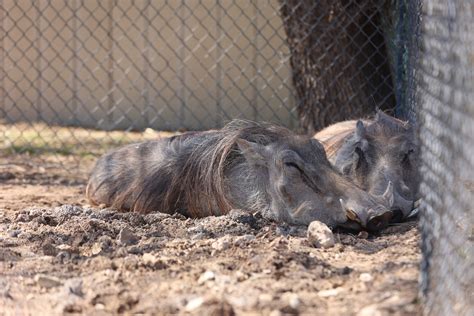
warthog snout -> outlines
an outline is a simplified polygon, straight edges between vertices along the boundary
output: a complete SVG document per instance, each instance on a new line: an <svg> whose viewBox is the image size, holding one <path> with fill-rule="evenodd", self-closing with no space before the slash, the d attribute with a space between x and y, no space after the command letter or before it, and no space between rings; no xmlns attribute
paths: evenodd
<svg viewBox="0 0 474 316"><path fill-rule="evenodd" d="M391 220L393 215L392 211L381 206L378 206L374 208L356 208L358 209L350 208L348 205L343 199L340 199L340 203L342 208L345 213L347 218L347 222L340 226L350 229L355 230L361 230L365 229L372 232L378 231L388 226Z"/></svg>
<svg viewBox="0 0 474 316"><path fill-rule="evenodd" d="M371 216L368 221L366 226L368 231L378 231L386 227L387 227L391 220L393 215L393 212L389 210L383 210L378 212L374 212L376 215Z"/></svg>
<svg viewBox="0 0 474 316"><path fill-rule="evenodd" d="M414 205L413 201L405 199L402 195L399 194L397 190L394 190L394 186L392 181L388 181L387 187L384 193L380 196L385 205L389 207L392 214L391 217L390 222L400 222L405 216L408 211L413 209Z"/></svg>

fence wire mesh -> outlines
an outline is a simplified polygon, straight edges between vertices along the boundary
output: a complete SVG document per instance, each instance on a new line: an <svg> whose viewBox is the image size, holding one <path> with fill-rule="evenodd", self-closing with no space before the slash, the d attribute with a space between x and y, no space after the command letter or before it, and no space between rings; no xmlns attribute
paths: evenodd
<svg viewBox="0 0 474 316"><path fill-rule="evenodd" d="M423 8L422 31L422 47L419 70L417 75L419 104L420 136L422 151L422 162L421 173L424 179L420 188L424 201L421 224L423 261L422 262L422 292L424 299L424 314L429 315L474 315L474 214L473 210L474 192L474 110L472 102L474 95L472 88L474 84L474 62L472 58L474 51L474 6L471 2L459 0L450 2L435 0L425 1Z"/></svg>
<svg viewBox="0 0 474 316"><path fill-rule="evenodd" d="M397 60L399 46L386 43L396 40L396 1L352 0L348 1L269 0L261 1L203 0L181 1L149 0L138 1L124 0L87 1L71 0L11 1L5 0L0 3L0 18L2 25L0 33L0 119L4 148L15 151L94 154L129 140L131 134L116 136L110 133L95 134L91 130L107 130L143 131L148 128L155 130L195 130L219 127L232 118L270 121L309 132L338 120L370 115L376 107L393 110L396 104L394 88L397 72L390 60Z"/></svg>

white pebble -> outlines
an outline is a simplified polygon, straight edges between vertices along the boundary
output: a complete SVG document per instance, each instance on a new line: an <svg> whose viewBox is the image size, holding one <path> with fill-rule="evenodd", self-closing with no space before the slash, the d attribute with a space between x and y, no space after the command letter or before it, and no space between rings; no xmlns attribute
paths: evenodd
<svg viewBox="0 0 474 316"><path fill-rule="evenodd" d="M154 265L158 260L158 258L154 255L150 253L144 253L142 257L142 259L145 265Z"/></svg>
<svg viewBox="0 0 474 316"><path fill-rule="evenodd" d="M225 236L218 239L212 243L211 247L216 250L220 251L228 249L231 245L230 240L231 242L231 238L229 236Z"/></svg>
<svg viewBox="0 0 474 316"><path fill-rule="evenodd" d="M299 308L301 302L298 296L298 295L295 294L293 295L289 298L289 303L290 307L295 308L293 309L298 309L298 306Z"/></svg>
<svg viewBox="0 0 474 316"><path fill-rule="evenodd" d="M317 293L318 296L323 298L336 296L341 292L340 288L333 288L335 289L322 290Z"/></svg>
<svg viewBox="0 0 474 316"><path fill-rule="evenodd" d="M382 316L384 315L379 308L375 305L370 305L361 309L356 315L359 316Z"/></svg>
<svg viewBox="0 0 474 316"><path fill-rule="evenodd" d="M359 279L363 282L371 282L373 280L373 276L369 273L361 273L359 277Z"/></svg>
<svg viewBox="0 0 474 316"><path fill-rule="evenodd" d="M320 247L327 248L333 247L335 244L334 236L332 232L327 225L321 222L317 221L312 221L308 227L307 234L308 241L315 247L320 248Z"/></svg>
<svg viewBox="0 0 474 316"><path fill-rule="evenodd" d="M204 303L204 299L202 297L198 297L191 300L187 303L186 308L185 306L186 311L190 312L199 308Z"/></svg>
<svg viewBox="0 0 474 316"><path fill-rule="evenodd" d="M206 271L199 277L198 282L199 285L203 284L208 281L216 279L215 278L215 273L212 271Z"/></svg>

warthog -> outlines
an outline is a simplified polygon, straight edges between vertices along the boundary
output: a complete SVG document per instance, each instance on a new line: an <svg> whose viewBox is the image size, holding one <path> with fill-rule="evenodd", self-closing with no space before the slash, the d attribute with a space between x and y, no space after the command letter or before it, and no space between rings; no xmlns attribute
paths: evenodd
<svg viewBox="0 0 474 316"><path fill-rule="evenodd" d="M237 208L260 213L265 217L273 220L306 225L316 219L331 226L362 227L375 231L387 225L392 213L381 204L380 200L363 191L335 170L328 161L322 145L310 137L296 135L287 129L273 125L234 120L220 130L188 133L177 136L125 146L101 157L93 170L86 191L87 198L94 204L104 204L121 210L145 213L153 211L168 213L177 212L190 217L200 217L225 214L232 209Z"/></svg>
<svg viewBox="0 0 474 316"><path fill-rule="evenodd" d="M339 171L348 176L363 189L374 195L379 195L384 192L393 190L393 199L387 199L388 207L394 212L392 221L398 221L406 217L412 211L414 202L416 198L419 181L418 168L418 146L413 127L408 122L404 122L388 115L378 110L374 119L345 121L330 126L315 134L315 138L321 142L325 148L329 160Z"/></svg>

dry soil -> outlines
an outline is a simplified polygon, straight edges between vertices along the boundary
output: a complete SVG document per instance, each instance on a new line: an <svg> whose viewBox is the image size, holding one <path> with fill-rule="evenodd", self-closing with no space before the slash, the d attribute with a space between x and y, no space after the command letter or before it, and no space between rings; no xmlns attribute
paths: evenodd
<svg viewBox="0 0 474 316"><path fill-rule="evenodd" d="M83 197L88 172L93 164L92 158L77 168L72 156L55 157L16 155L0 157L0 315L84 313L96 315L122 313L229 315L274 315L291 314L316 315L418 315L417 284L420 255L417 222L409 222L389 227L377 235L355 234L336 232L336 246L328 249L313 248L307 241L305 228L279 225L236 209L226 216L195 219L159 214L141 215L91 207Z"/></svg>

